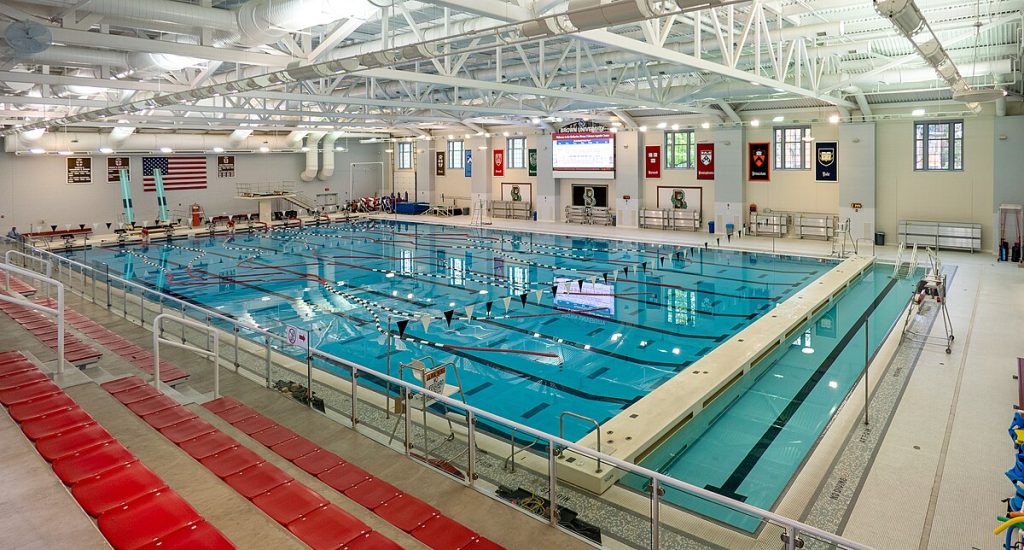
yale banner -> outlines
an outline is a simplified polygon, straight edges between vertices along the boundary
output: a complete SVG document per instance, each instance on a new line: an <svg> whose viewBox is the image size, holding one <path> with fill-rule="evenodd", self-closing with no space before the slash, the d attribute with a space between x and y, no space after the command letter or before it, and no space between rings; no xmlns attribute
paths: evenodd
<svg viewBox="0 0 1024 550"><path fill-rule="evenodd" d="M760 143L749 143L748 158L748 177L749 181L770 181L770 144L765 141Z"/></svg>
<svg viewBox="0 0 1024 550"><path fill-rule="evenodd" d="M714 143L700 143L696 145L697 171L696 180L714 180L715 175L714 152Z"/></svg>
<svg viewBox="0 0 1024 550"><path fill-rule="evenodd" d="M835 182L838 180L837 161L837 142L817 142L815 145L815 176L816 181L825 182Z"/></svg>

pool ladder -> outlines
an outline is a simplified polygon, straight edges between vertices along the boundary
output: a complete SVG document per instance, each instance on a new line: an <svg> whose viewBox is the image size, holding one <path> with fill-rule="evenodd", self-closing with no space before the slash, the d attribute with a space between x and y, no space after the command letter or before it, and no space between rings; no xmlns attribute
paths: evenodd
<svg viewBox="0 0 1024 550"><path fill-rule="evenodd" d="M601 454L601 433L600 424L595 419L588 417L569 411L563 411L559 417L559 437L564 439L564 420L566 416L568 416L582 420L591 423L595 426L595 430L597 442L597 452ZM598 457L595 473L602 473L602 462ZM562 449L558 449L556 454L561 459L563 455Z"/></svg>
<svg viewBox="0 0 1024 550"><path fill-rule="evenodd" d="M919 260L918 255L918 246L915 242L913 246L910 259L904 263L903 255L906 250L905 243L901 242L898 249L896 263L893 272L893 277L901 279L910 277L915 271L918 265Z"/></svg>

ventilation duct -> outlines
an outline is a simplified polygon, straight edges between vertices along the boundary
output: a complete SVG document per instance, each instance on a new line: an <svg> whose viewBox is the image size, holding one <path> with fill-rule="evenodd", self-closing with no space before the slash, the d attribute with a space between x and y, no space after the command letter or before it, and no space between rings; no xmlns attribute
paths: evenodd
<svg viewBox="0 0 1024 550"><path fill-rule="evenodd" d="M320 25L327 25L339 20L356 17L364 18L374 11L374 6L365 0L250 0L237 11L237 21L241 34L240 43L245 46L254 46L277 42L290 32Z"/></svg>
<svg viewBox="0 0 1024 550"><path fill-rule="evenodd" d="M341 136L341 132L331 132L324 138L322 146L322 165L317 177L321 181L326 181L334 174L335 168L335 141Z"/></svg>
<svg viewBox="0 0 1024 550"><path fill-rule="evenodd" d="M252 134L253 130L250 128L241 128L233 131L229 136L229 140L233 147L237 147L243 142Z"/></svg>
<svg viewBox="0 0 1024 550"><path fill-rule="evenodd" d="M305 169L300 175L300 179L305 182L311 182L316 178L318 170L318 146L321 140L325 136L324 132L311 132L306 139L306 165Z"/></svg>

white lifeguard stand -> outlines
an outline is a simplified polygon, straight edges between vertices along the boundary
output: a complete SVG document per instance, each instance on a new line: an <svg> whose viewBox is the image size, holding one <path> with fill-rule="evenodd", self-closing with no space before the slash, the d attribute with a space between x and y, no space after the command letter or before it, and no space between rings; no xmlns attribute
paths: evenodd
<svg viewBox="0 0 1024 550"><path fill-rule="evenodd" d="M398 377L402 379L406 370L411 370L416 381L427 390L449 397L458 393L461 401L465 404L465 398L458 369L453 361L439 364L431 357L427 356L404 363L400 363ZM403 403L408 403L408 409L419 410L422 415L423 445L423 461L430 464L430 454L428 420L428 408L438 402L424 393L415 393L406 397L407 390L403 389L401 399L395 401L396 413L395 423L388 443L392 443L399 427L404 420L407 432L405 438L406 452L411 455L413 445L412 424L410 412ZM455 440L455 428L449 416L450 412L445 404L441 403L449 429L449 435L445 438L445 442ZM456 384L447 384L447 373L450 369L454 373ZM442 459L446 462L450 461L454 456Z"/></svg>

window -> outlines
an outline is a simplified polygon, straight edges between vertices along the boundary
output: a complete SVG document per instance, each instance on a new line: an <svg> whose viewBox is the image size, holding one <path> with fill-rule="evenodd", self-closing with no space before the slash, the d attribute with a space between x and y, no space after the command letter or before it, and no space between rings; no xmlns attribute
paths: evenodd
<svg viewBox="0 0 1024 550"><path fill-rule="evenodd" d="M526 168L526 137L507 138L506 151L506 166L510 169L521 169Z"/></svg>
<svg viewBox="0 0 1024 550"><path fill-rule="evenodd" d="M962 120L955 121L929 122L915 122L915 131L914 169L924 171L952 171L963 170L963 145L964 129Z"/></svg>
<svg viewBox="0 0 1024 550"><path fill-rule="evenodd" d="M670 169L677 168L693 168L695 155L694 134L693 130L685 130L681 131L670 131L665 133L665 166Z"/></svg>
<svg viewBox="0 0 1024 550"><path fill-rule="evenodd" d="M460 169L464 167L464 144L462 140L452 140L447 142L447 164L449 169Z"/></svg>
<svg viewBox="0 0 1024 550"><path fill-rule="evenodd" d="M809 170L811 157L810 126L796 126L794 127L780 127L774 128L774 148L775 158L774 165L775 169L790 170Z"/></svg>
<svg viewBox="0 0 1024 550"><path fill-rule="evenodd" d="M413 167L413 143L399 142L397 148L397 154L396 159L397 169L403 170L412 169Z"/></svg>

